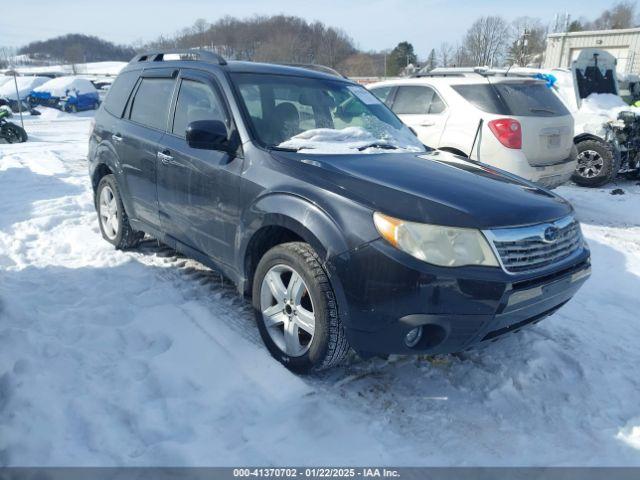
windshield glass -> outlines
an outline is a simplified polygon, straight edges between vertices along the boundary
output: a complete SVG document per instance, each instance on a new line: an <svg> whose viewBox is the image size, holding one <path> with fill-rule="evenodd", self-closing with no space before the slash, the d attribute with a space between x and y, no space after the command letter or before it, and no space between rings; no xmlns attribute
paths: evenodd
<svg viewBox="0 0 640 480"><path fill-rule="evenodd" d="M237 73L232 75L248 114L252 129L260 142L267 147L315 153L357 153L404 152L409 151L422 152L426 149L415 136L389 109L367 90L360 86L333 80L282 75Z"/></svg>

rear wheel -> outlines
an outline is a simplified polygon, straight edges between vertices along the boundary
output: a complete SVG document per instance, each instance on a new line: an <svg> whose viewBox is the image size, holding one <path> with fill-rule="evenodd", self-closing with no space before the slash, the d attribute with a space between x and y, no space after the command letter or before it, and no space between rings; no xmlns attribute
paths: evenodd
<svg viewBox="0 0 640 480"><path fill-rule="evenodd" d="M261 260L256 270L253 286L253 305L260 334L271 354L293 372L302 373L328 368L339 364L345 357L349 348L344 330L338 315L337 304L332 287L315 251L306 243L292 242L277 246L267 252Z"/></svg>
<svg viewBox="0 0 640 480"><path fill-rule="evenodd" d="M576 169L571 179L580 186L597 187L604 185L615 177L618 171L619 167L616 157L612 149L607 143L595 140L585 140L580 142L576 145L578 152Z"/></svg>
<svg viewBox="0 0 640 480"><path fill-rule="evenodd" d="M133 230L129 223L119 192L114 175L106 175L101 180L96 190L95 199L100 228L103 238L113 245L118 249L126 249L135 247L143 237L145 233Z"/></svg>

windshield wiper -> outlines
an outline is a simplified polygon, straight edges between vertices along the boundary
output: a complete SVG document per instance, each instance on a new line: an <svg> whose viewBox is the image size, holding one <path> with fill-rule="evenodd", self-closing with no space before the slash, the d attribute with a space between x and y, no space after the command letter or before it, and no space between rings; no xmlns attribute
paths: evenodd
<svg viewBox="0 0 640 480"><path fill-rule="evenodd" d="M274 146L270 146L269 149L272 150L287 152L297 152L302 149L303 147L296 148L288 147ZM310 147L305 147L303 148L311 149Z"/></svg>
<svg viewBox="0 0 640 480"><path fill-rule="evenodd" d="M375 148L393 150L399 148L391 144L385 143L374 142L360 147L358 147L357 151L362 151L369 148Z"/></svg>
<svg viewBox="0 0 640 480"><path fill-rule="evenodd" d="M555 114L558 113L554 111L549 109L541 108L530 108L529 111L532 112L543 112L551 114Z"/></svg>

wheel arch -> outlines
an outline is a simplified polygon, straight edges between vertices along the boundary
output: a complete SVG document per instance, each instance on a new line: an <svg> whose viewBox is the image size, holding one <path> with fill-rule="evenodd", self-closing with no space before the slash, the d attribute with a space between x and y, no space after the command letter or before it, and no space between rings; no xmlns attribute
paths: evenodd
<svg viewBox="0 0 640 480"><path fill-rule="evenodd" d="M593 134L587 133L583 133L574 137L574 144L576 145L581 142L589 140L598 142L604 144L608 143L604 140L604 139Z"/></svg>
<svg viewBox="0 0 640 480"><path fill-rule="evenodd" d="M277 193L262 197L249 208L242 221L237 264L242 271L244 280L241 289L244 293L250 292L255 269L263 255L271 248L277 245L291 241L304 241L314 249L323 263L330 257L348 251L348 245L339 227L327 213L313 203L299 196L285 193Z"/></svg>

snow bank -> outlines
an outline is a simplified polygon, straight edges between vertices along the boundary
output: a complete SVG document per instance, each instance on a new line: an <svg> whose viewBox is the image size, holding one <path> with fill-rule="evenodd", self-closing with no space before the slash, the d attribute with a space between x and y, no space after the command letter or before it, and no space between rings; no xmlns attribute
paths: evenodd
<svg viewBox="0 0 640 480"><path fill-rule="evenodd" d="M33 66L28 66L16 67L15 70L22 74L34 74L50 72L61 72L69 74L73 73L77 74L117 76L120 72L127 64L127 62L113 61L105 62L93 62L71 65L67 64L61 65Z"/></svg>
<svg viewBox="0 0 640 480"><path fill-rule="evenodd" d="M50 81L50 79L46 77L39 77L16 77L18 87L18 91L21 98L25 98L33 89ZM0 86L0 97L5 97L11 100L17 100L15 85L12 77L10 77L9 81Z"/></svg>
<svg viewBox="0 0 640 480"><path fill-rule="evenodd" d="M583 100L580 109L573 113L576 133L585 132L589 132L600 136L604 135L603 123L618 121L618 116L621 111L631 111L640 116L640 108L630 106L623 101L619 96L612 94L592 94Z"/></svg>
<svg viewBox="0 0 640 480"><path fill-rule="evenodd" d="M48 92L54 97L60 97L74 93L77 95L93 93L97 93L97 91L93 85L89 80L72 76L65 77L60 77L50 80L34 89L35 92Z"/></svg>
<svg viewBox="0 0 640 480"><path fill-rule="evenodd" d="M453 356L352 360L345 366L307 378L296 377L269 356L258 335L251 305L208 269L147 241L137 250L116 251L100 237L86 163L90 119L68 114L47 118L50 108L42 116L24 118L32 142L0 146L0 466L67 466L364 465L379 464L421 466L590 465L640 466L638 380L640 324L640 184L618 179L626 194L611 196L610 190L561 186L557 192L573 202L592 250L593 276L565 307L540 323L482 349Z"/></svg>
<svg viewBox="0 0 640 480"><path fill-rule="evenodd" d="M419 146L414 139L404 139L404 134L394 131L394 135L384 134L376 136L361 127L347 127L342 129L317 128L305 131L280 144L279 147L297 149L301 152L315 154L377 153L395 151L420 152L424 151L423 147ZM376 146L370 146L374 144L389 145L396 149L381 148Z"/></svg>

